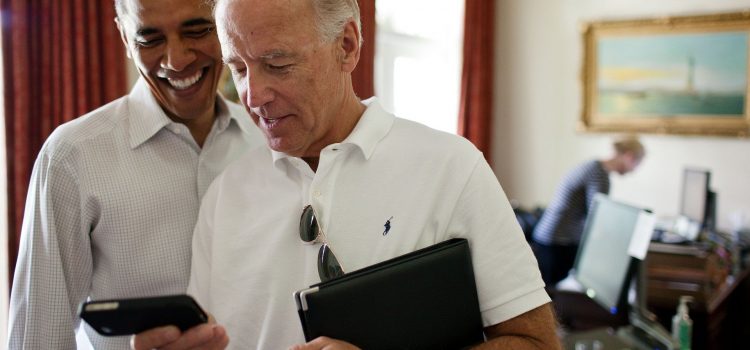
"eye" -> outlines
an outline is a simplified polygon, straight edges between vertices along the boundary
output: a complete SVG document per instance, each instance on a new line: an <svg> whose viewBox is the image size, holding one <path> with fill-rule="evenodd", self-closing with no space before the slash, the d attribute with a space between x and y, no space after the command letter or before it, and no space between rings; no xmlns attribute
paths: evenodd
<svg viewBox="0 0 750 350"><path fill-rule="evenodd" d="M148 39L144 38L140 38L135 40L136 47L137 46L141 48L150 48L155 47L161 44L164 40L161 38Z"/></svg>
<svg viewBox="0 0 750 350"><path fill-rule="evenodd" d="M190 30L185 32L185 36L192 38L199 38L207 36L215 30L215 27L211 26L210 27L198 28L194 30Z"/></svg>
<svg viewBox="0 0 750 350"><path fill-rule="evenodd" d="M265 65L267 66L268 70L275 72L286 72L293 66L292 64L278 65L270 64Z"/></svg>
<svg viewBox="0 0 750 350"><path fill-rule="evenodd" d="M242 66L240 67L236 66L228 65L228 67L232 75L236 77L244 77L246 73L246 67Z"/></svg>

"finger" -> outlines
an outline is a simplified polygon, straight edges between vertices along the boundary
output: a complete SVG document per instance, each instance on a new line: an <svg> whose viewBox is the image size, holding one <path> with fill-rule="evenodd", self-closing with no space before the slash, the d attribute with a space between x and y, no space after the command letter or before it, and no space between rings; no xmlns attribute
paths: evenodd
<svg viewBox="0 0 750 350"><path fill-rule="evenodd" d="M214 344L209 348L212 350L223 350L228 346L229 342L229 338L225 328L220 326L214 326Z"/></svg>
<svg viewBox="0 0 750 350"><path fill-rule="evenodd" d="M343 341L338 340L323 336L321 336L305 344L301 344L293 346L290 350L318 350L323 349L327 350L342 349L359 349L353 345Z"/></svg>
<svg viewBox="0 0 750 350"><path fill-rule="evenodd" d="M184 332L181 337L175 341L161 348L165 350L202 349L224 349L228 343L228 337L223 327L218 325L204 324L194 327Z"/></svg>
<svg viewBox="0 0 750 350"><path fill-rule="evenodd" d="M321 349L325 346L330 343L330 338L324 337L318 337L307 343L303 344L298 344L293 346L288 350L314 350Z"/></svg>
<svg viewBox="0 0 750 350"><path fill-rule="evenodd" d="M288 350L305 350L307 345L305 344L297 344L288 348Z"/></svg>
<svg viewBox="0 0 750 350"><path fill-rule="evenodd" d="M229 338L226 332L225 328L217 325L212 327L214 332L213 338L207 343L202 344L191 350L222 350L226 348L229 342Z"/></svg>
<svg viewBox="0 0 750 350"><path fill-rule="evenodd" d="M135 335L131 337L130 344L131 348L137 350L148 350L164 346L176 340L180 337L180 332L178 328L174 326L167 326L163 327L155 328Z"/></svg>
<svg viewBox="0 0 750 350"><path fill-rule="evenodd" d="M203 349L208 350L221 350L227 347L229 342L229 338L225 328L221 326L217 326L217 322L213 315L209 313L208 316L208 324L213 325L214 335L212 343L209 347Z"/></svg>

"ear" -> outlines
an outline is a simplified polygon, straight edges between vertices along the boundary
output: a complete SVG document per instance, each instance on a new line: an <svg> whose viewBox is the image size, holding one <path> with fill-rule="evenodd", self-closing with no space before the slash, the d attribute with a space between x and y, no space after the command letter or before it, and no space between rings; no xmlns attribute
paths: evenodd
<svg viewBox="0 0 750 350"><path fill-rule="evenodd" d="M361 47L360 42L361 34L356 25L354 20L350 19L345 25L342 35L339 39L339 44L340 46L342 71L350 73L355 69L360 57Z"/></svg>
<svg viewBox="0 0 750 350"><path fill-rule="evenodd" d="M115 22L118 29L119 30L121 39L125 47L126 54L129 59L132 59L130 48L123 24L121 23L119 18L115 16L114 22Z"/></svg>

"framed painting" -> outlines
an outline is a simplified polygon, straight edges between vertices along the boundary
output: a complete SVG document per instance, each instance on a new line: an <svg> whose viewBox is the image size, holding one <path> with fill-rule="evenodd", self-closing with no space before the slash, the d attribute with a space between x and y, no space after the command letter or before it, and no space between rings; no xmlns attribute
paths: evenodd
<svg viewBox="0 0 750 350"><path fill-rule="evenodd" d="M592 22L585 25L583 30L584 52L582 76L583 86L583 107L581 126L583 130L595 132L622 132L736 136L747 137L750 131L748 54L750 49L750 12L621 21Z"/></svg>

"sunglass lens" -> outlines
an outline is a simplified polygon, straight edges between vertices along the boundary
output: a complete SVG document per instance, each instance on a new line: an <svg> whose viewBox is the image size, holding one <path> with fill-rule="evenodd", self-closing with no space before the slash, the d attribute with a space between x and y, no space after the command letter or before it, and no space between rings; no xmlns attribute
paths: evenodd
<svg viewBox="0 0 750 350"><path fill-rule="evenodd" d="M299 230L300 234L300 238L305 242L309 242L314 241L318 233L318 227L316 219L312 207L309 205L304 208L300 221L300 226Z"/></svg>
<svg viewBox="0 0 750 350"><path fill-rule="evenodd" d="M343 275L344 273L337 259L326 243L320 247L318 258L318 270L321 281L326 281Z"/></svg>

